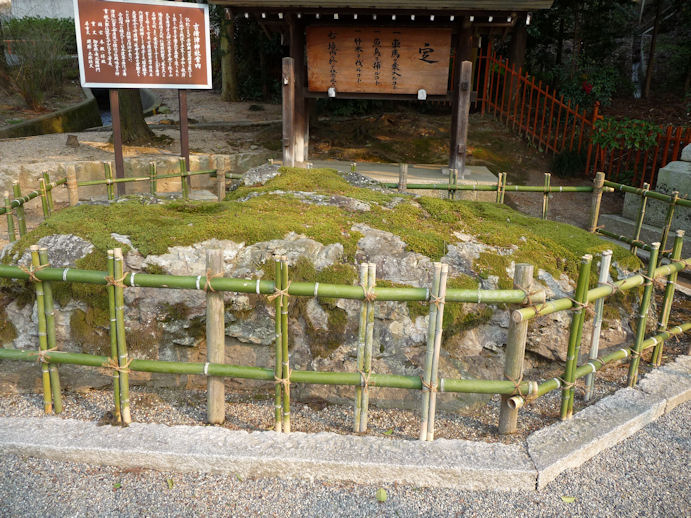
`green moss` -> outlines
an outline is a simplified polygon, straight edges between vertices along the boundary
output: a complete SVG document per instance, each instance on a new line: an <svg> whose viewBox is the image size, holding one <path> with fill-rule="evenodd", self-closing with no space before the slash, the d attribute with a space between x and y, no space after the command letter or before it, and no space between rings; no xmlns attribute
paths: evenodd
<svg viewBox="0 0 691 518"><path fill-rule="evenodd" d="M0 293L0 348L11 342L17 337L16 329L12 322L7 318L6 307L11 301L9 297Z"/></svg>
<svg viewBox="0 0 691 518"><path fill-rule="evenodd" d="M74 342L81 346L82 351L89 354L104 355L110 355L109 316L107 310L100 309L95 307L88 307L86 311L78 310L73 311L70 320L71 335Z"/></svg>
<svg viewBox="0 0 691 518"><path fill-rule="evenodd" d="M150 263L145 265L143 269L144 273L155 275L159 275L164 274L166 273L164 269L159 265L155 264L150 264Z"/></svg>

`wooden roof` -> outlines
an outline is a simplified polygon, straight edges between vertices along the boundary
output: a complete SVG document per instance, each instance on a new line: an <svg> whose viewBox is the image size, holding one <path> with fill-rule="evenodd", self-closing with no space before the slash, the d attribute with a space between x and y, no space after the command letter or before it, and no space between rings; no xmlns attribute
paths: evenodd
<svg viewBox="0 0 691 518"><path fill-rule="evenodd" d="M281 9L286 11L305 10L346 10L350 11L357 10L365 11L370 10L377 10L431 12L496 11L530 11L550 8L554 0L470 0L448 1L428 0L421 5L420 0L400 0L396 1L388 0L351 0L347 2L340 0L303 0L299 1L273 0L209 0L209 3L241 8L274 10Z"/></svg>

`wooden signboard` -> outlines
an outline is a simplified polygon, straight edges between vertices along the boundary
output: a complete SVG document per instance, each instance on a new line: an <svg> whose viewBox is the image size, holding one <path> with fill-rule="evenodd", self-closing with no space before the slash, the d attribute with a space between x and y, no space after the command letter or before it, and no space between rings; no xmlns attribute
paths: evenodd
<svg viewBox="0 0 691 518"><path fill-rule="evenodd" d="M320 26L307 27L308 90L314 92L324 92L333 87L336 92L398 94L416 94L423 88L428 95L447 95L450 63L451 29Z"/></svg>
<svg viewBox="0 0 691 518"><path fill-rule="evenodd" d="M154 0L74 0L76 28L81 84L87 87L122 88L161 88L208 89L212 87L210 58L209 23L208 5Z"/></svg>

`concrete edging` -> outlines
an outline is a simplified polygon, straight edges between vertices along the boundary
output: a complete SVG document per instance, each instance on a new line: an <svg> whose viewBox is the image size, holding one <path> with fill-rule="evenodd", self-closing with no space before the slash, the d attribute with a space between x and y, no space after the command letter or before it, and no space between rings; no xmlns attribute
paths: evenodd
<svg viewBox="0 0 691 518"><path fill-rule="evenodd" d="M119 466L125 468L137 467L169 471L194 471L236 474L245 477L278 477L381 484L394 482L419 486L465 489L530 490L543 488L563 471L579 466L598 453L630 436L647 424L691 398L691 356L681 356L673 363L658 369L646 376L637 389L622 389L579 412L571 420L554 424L530 435L526 446L441 439L427 443L415 441L321 433L317 434L231 431L220 427L149 424L134 423L128 428L99 426L95 423L51 417L40 418L0 417L0 452L41 457L55 460Z"/></svg>

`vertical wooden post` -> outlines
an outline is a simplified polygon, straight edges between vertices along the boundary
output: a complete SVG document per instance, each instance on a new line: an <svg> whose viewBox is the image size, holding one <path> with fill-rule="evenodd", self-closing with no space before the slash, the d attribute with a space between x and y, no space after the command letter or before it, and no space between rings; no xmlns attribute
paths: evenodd
<svg viewBox="0 0 691 518"><path fill-rule="evenodd" d="M15 227L11 204L11 201L9 197L9 192L5 191L4 196L4 202L5 206L8 229L8 241L11 243L16 241Z"/></svg>
<svg viewBox="0 0 691 518"><path fill-rule="evenodd" d="M647 276L644 285L644 289L640 304L640 311L637 322L634 344L632 348L627 383L629 387L633 387L637 381L640 358L642 351L642 346L645 336L648 312L653 291L653 278L657 265L657 261L660 247L660 243L652 243L651 245Z"/></svg>
<svg viewBox="0 0 691 518"><path fill-rule="evenodd" d="M547 219L547 215L549 203L550 190L551 180L551 173L545 173L544 178L544 188L542 208L542 218L543 220Z"/></svg>
<svg viewBox="0 0 691 518"><path fill-rule="evenodd" d="M449 164L449 169L459 169L462 178L464 174L467 147L468 122L470 103L472 71L472 65L470 61L463 61L455 93L458 110L455 110L455 130L451 137L451 153Z"/></svg>
<svg viewBox="0 0 691 518"><path fill-rule="evenodd" d="M405 192L407 188L408 168L408 164L404 163L399 163L399 173L398 192Z"/></svg>
<svg viewBox="0 0 691 518"><path fill-rule="evenodd" d="M633 241L635 242L639 240L646 211L647 202L647 198L645 195L641 195L641 202L635 228L633 237ZM637 246L633 243L630 247L631 253L635 255L637 250ZM646 192L650 187L648 183L643 183L643 188Z"/></svg>
<svg viewBox="0 0 691 518"><path fill-rule="evenodd" d="M189 183L189 175L187 174L187 170L184 159L180 159L179 164L180 175L181 185L181 189L182 199L186 201L189 199L189 192L190 188Z"/></svg>
<svg viewBox="0 0 691 518"><path fill-rule="evenodd" d="M16 208L16 219L19 235L22 238L27 232L25 213L24 209L23 204L20 203ZM16 200L20 200L22 197L20 185L19 183L13 183L13 196Z"/></svg>
<svg viewBox="0 0 691 518"><path fill-rule="evenodd" d="M224 363L225 353L224 301L222 292L215 292L209 289L206 294L206 327L207 363ZM211 424L220 424L224 422L225 414L224 381L222 377L207 376L207 421ZM209 278L223 275L223 254L221 249L208 249L206 253L206 266Z"/></svg>
<svg viewBox="0 0 691 518"><path fill-rule="evenodd" d="M592 361L597 359L599 351L599 344L601 328L603 318L604 298L596 299L595 306L595 315L591 337L591 344L588 358ZM599 272L598 286L607 285L612 255L612 250L606 250L602 253ZM594 372L588 373L585 380L586 390L584 400L588 401L592 396L594 384Z"/></svg>
<svg viewBox="0 0 691 518"><path fill-rule="evenodd" d="M515 322L514 318L510 319L505 356L504 377L518 384L521 380L523 372L523 366L528 326L528 321ZM512 395L502 395L499 420L499 433L504 434L515 433L517 425L518 408L510 406L508 401ZM515 264L514 277L514 289L522 289L529 293L532 285L533 265L524 263Z"/></svg>
<svg viewBox="0 0 691 518"><path fill-rule="evenodd" d="M71 206L76 206L79 202L78 184L76 172L76 167L73 165L67 167L67 184L69 204Z"/></svg>
<svg viewBox="0 0 691 518"><path fill-rule="evenodd" d="M659 333L666 331L669 317L674 297L678 272L673 272L667 279L657 331ZM682 251L683 244L684 230L678 230L677 229L671 257L672 262L680 260ZM652 362L656 367L661 365L664 341L661 341L655 346L652 357Z"/></svg>
<svg viewBox="0 0 691 518"><path fill-rule="evenodd" d="M113 141L115 160L115 178L125 178L122 142L122 136L119 103L119 93L117 89L109 89L110 108L112 121L113 135ZM125 195L125 183L118 183L117 188L118 197Z"/></svg>
<svg viewBox="0 0 691 518"><path fill-rule="evenodd" d="M112 170L110 162L103 162L104 168L104 174L106 182L107 198L111 202L114 198L114 194L113 181Z"/></svg>
<svg viewBox="0 0 691 518"><path fill-rule="evenodd" d="M295 167L295 63L293 58L285 57L282 61L282 118L283 122L282 139L282 158L284 167Z"/></svg>
<svg viewBox="0 0 691 518"><path fill-rule="evenodd" d="M289 22L290 55L294 60L294 68L295 94L294 101L295 105L294 120L294 138L295 162L300 164L304 163L307 159L305 151L307 131L306 128L307 124L306 103L304 95L305 59L305 47L304 26L301 21L291 14Z"/></svg>
<svg viewBox="0 0 691 518"><path fill-rule="evenodd" d="M596 231L597 227L602 196L604 186L605 176L604 172L598 172L595 177L593 184L593 190L591 208L591 216L589 230L592 233Z"/></svg>
<svg viewBox="0 0 691 518"><path fill-rule="evenodd" d="M184 158L187 171L190 167L189 148L188 110L187 97L187 91L183 89L179 89L178 92L179 110L180 124L180 137L181 157ZM190 178L188 177L186 182L190 183Z"/></svg>

